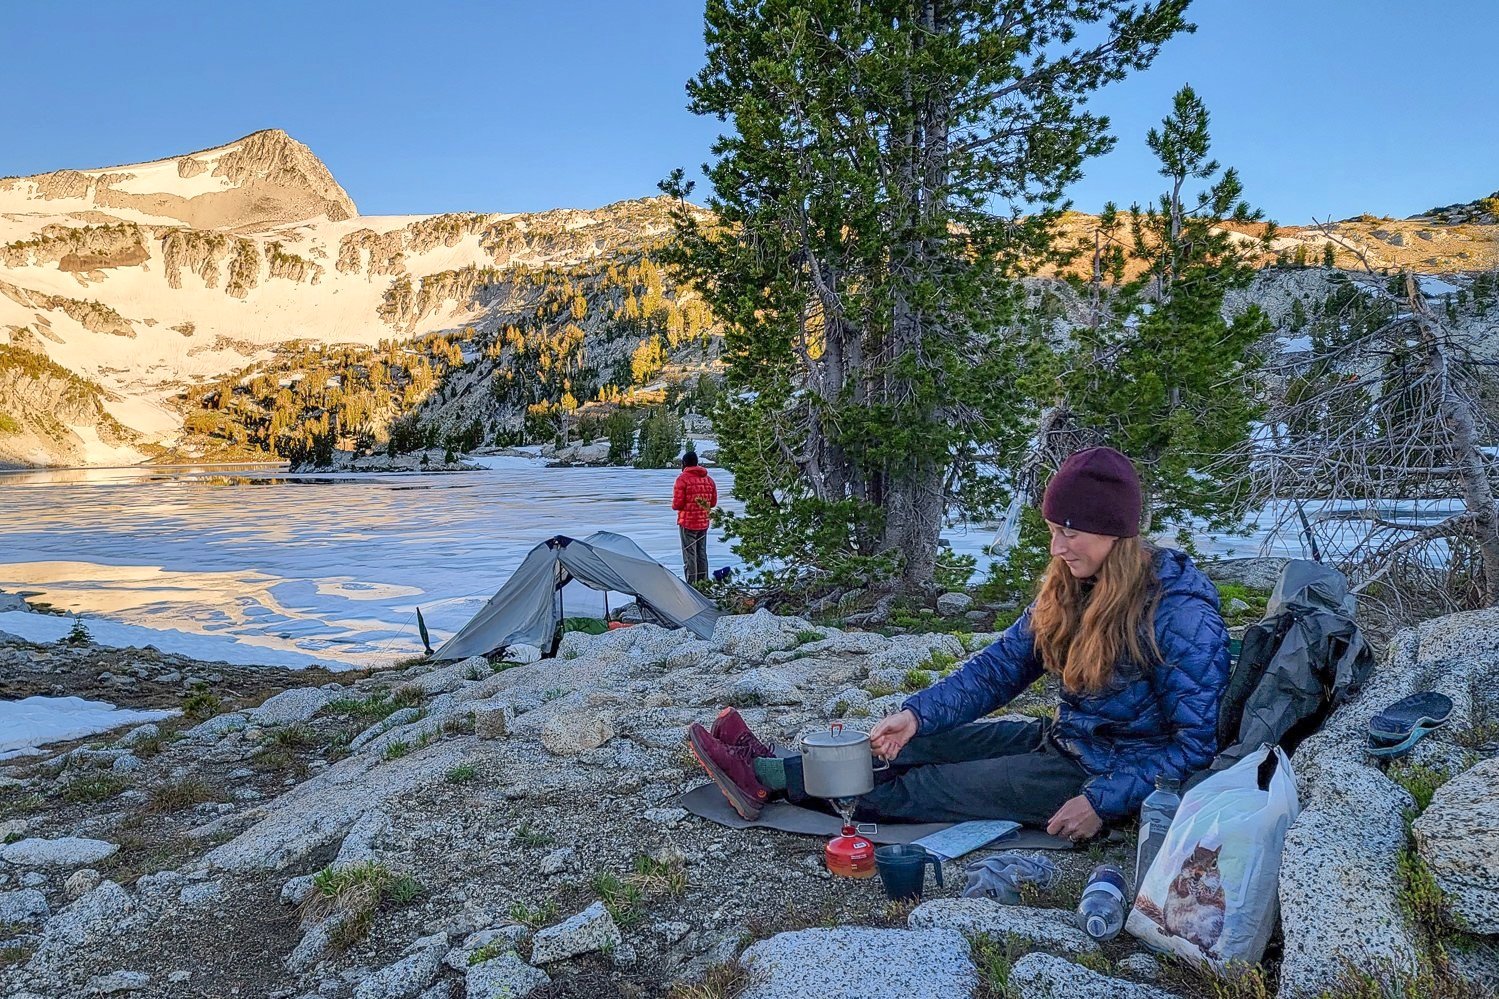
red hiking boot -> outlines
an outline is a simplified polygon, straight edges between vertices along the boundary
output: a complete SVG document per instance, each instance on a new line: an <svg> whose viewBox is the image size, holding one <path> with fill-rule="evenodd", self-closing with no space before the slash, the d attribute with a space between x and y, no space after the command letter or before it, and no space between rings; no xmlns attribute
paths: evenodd
<svg viewBox="0 0 1499 999"><path fill-rule="evenodd" d="M694 722L688 729L687 743L692 754L725 796L738 814L747 821L756 821L770 793L756 778L749 754L741 747L727 746L699 724Z"/></svg>
<svg viewBox="0 0 1499 999"><path fill-rule="evenodd" d="M710 727L710 734L727 747L746 746L751 758L775 756L773 748L755 737L738 711L731 707L725 707L719 713Z"/></svg>

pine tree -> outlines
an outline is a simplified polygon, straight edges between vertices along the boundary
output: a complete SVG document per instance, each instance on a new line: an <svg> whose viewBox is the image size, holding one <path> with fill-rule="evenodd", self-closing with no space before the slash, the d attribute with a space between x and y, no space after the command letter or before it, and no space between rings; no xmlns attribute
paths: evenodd
<svg viewBox="0 0 1499 999"><path fill-rule="evenodd" d="M1096 289L1101 312L1096 324L1078 329L1073 350L1062 361L1059 388L1071 430L1082 429L1132 456L1141 472L1151 517L1180 524L1199 516L1216 526L1232 523L1233 499L1228 473L1204 474L1204 468L1245 440L1257 411L1253 386L1246 376L1256 365L1252 347L1271 327L1257 305L1226 321L1221 313L1227 291L1247 286L1254 276L1254 249L1236 242L1219 222L1256 223L1264 217L1241 200L1242 186L1236 171L1211 160L1208 110L1189 86L1176 94L1172 113L1146 138L1172 188L1149 208L1132 207L1126 218L1107 212L1100 219L1106 243L1125 243L1129 257L1144 267L1138 276L1115 287ZM1209 183L1192 197L1184 190L1193 180ZM1261 244L1267 245L1275 230L1270 223Z"/></svg>
<svg viewBox="0 0 1499 999"><path fill-rule="evenodd" d="M1024 408L1014 389L1015 343L998 332L1012 316L1014 280L1051 249L1051 226L1083 161L1110 148L1107 121L1085 109L1088 94L1149 64L1167 38L1184 29L1185 0L1146 4L1114 0L952 0L823 0L812 9L801 0L709 0L706 11L707 65L689 85L691 110L733 123L715 147L711 230L683 206L669 261L679 265L723 323L728 382L738 392L716 413L723 461L732 468L745 512L727 524L747 559L868 576L879 565L899 566L902 585L922 588L933 579L943 514L970 506L989 465L977 458L1023 440ZM684 200L691 190L677 170L661 189Z"/></svg>

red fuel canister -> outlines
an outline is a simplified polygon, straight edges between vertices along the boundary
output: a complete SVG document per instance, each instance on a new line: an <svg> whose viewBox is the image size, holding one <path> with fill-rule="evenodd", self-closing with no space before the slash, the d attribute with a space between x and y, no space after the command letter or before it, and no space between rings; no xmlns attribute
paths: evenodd
<svg viewBox="0 0 1499 999"><path fill-rule="evenodd" d="M842 829L842 834L829 841L825 849L825 860L828 870L835 875L858 879L873 876L876 872L874 853L875 845L858 832L858 827L847 823Z"/></svg>

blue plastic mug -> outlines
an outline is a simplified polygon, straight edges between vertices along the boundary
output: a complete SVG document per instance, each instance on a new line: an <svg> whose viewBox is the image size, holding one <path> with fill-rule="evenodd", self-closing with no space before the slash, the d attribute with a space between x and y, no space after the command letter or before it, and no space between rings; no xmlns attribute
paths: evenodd
<svg viewBox="0 0 1499 999"><path fill-rule="evenodd" d="M924 889L926 865L931 864L935 870L937 885L943 887L943 876L940 858L923 847L915 845L889 845L878 847L875 851L876 866L887 896L891 901L907 901L920 898Z"/></svg>

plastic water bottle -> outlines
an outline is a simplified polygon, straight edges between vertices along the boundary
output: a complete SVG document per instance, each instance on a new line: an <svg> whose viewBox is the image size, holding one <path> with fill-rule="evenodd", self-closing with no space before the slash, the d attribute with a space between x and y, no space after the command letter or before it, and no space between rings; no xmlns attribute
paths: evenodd
<svg viewBox="0 0 1499 999"><path fill-rule="evenodd" d="M1127 887L1122 871L1111 865L1100 865L1094 870L1084 891L1077 911L1079 926L1093 939L1106 942L1118 935L1125 921Z"/></svg>
<svg viewBox="0 0 1499 999"><path fill-rule="evenodd" d="M1144 801L1141 807L1135 876L1135 884L1138 888L1162 845L1181 800L1178 792L1180 785L1179 781L1162 776L1156 779L1155 788Z"/></svg>

